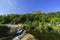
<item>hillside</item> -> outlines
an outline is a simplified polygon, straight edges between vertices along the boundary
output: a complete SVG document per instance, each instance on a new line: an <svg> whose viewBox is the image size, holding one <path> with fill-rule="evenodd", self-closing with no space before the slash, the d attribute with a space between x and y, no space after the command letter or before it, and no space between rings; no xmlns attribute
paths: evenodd
<svg viewBox="0 0 60 40"><path fill-rule="evenodd" d="M30 13L26 14L12 14L4 15L0 15L0 24L20 24L18 23L23 24L28 22L32 22L31 23L35 21L42 22L51 22L52 18L60 18L60 12L56 12L46 13L48 14L41 12L40 12L36 11L38 12L33 12L29 14ZM58 19L57 21L59 21Z"/></svg>
<svg viewBox="0 0 60 40"><path fill-rule="evenodd" d="M0 38L5 38L5 35L6 35L6 38L8 36L9 38L17 37L17 35L13 35L16 34L17 31L18 31L18 29L25 30L26 31L26 33L30 33L25 35L24 37L23 36L21 40L25 40L25 38L29 37L33 35L33 37L37 38L38 40L60 40L60 12L51 12L51 13L48 13L47 14L42 12L37 12L35 14L34 13L31 13L31 14L9 14L9 15L0 15L0 32L1 34L0 34ZM14 30L14 31L11 31L11 30ZM5 34L4 32L6 32ZM10 28L8 29L8 28ZM7 34L9 34L7 35ZM27 37L26 36L27 35ZM3 24L3 25L2 24ZM7 31L6 31L7 30ZM11 31L11 32L10 31ZM3 35L4 34L4 35ZM30 34L31 34L31 35ZM30 35L30 36L29 36ZM8 38L7 38L8 39ZM32 39L33 40L33 39Z"/></svg>

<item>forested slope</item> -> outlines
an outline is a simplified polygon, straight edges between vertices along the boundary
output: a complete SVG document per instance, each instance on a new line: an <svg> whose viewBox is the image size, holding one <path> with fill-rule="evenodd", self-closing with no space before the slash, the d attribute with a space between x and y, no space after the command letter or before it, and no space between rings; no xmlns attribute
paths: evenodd
<svg viewBox="0 0 60 40"><path fill-rule="evenodd" d="M60 12L55 12L47 13L37 12L39 11L35 12L28 14L30 13L24 14L12 14L4 15L0 15L0 23L2 24L6 24L10 23L13 24L24 23L36 21L41 22L50 22L54 19L51 18L57 18L53 20L59 19L59 20L56 21L59 21L60 19L60 13Z"/></svg>
<svg viewBox="0 0 60 40"><path fill-rule="evenodd" d="M37 12L31 12L33 13L21 14L12 14L4 15L0 15L0 24L22 24L23 25L21 29L26 30L26 33L29 33L36 37L38 40L60 40L60 12L53 12L49 13ZM3 29L3 28L2 27L2 29ZM2 35L3 35L3 34L2 33Z"/></svg>

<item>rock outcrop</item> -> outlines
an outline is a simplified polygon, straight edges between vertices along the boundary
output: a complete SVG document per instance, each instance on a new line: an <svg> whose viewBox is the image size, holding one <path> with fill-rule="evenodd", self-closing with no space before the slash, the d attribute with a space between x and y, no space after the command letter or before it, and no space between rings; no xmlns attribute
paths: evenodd
<svg viewBox="0 0 60 40"><path fill-rule="evenodd" d="M34 36L28 33L29 34L25 34L21 39L22 40L37 40Z"/></svg>

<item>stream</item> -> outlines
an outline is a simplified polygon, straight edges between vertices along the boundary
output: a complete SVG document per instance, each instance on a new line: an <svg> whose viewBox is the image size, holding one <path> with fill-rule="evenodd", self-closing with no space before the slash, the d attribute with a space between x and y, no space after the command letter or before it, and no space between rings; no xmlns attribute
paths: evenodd
<svg viewBox="0 0 60 40"><path fill-rule="evenodd" d="M21 38L25 35L26 31L24 30L18 30L15 35L18 35L11 40L21 40Z"/></svg>

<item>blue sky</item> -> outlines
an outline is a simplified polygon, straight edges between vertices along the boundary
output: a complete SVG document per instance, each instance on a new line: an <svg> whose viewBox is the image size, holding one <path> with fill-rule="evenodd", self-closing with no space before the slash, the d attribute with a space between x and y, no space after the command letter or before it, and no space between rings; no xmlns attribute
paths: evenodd
<svg viewBox="0 0 60 40"><path fill-rule="evenodd" d="M0 0L0 15L3 15L12 13L19 14L30 13L34 11L41 11L46 12L44 13L53 12L60 11L60 0Z"/></svg>

